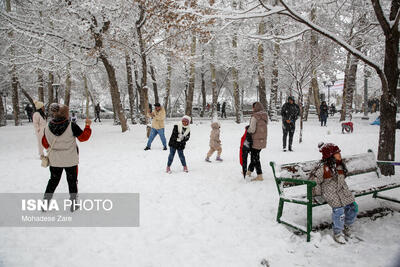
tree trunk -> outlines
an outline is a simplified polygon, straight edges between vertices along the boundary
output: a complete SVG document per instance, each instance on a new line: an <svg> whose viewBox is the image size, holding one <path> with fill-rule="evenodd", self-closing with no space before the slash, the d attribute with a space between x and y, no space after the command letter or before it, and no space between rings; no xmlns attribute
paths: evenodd
<svg viewBox="0 0 400 267"><path fill-rule="evenodd" d="M356 91L356 85L357 71L359 59L352 56L351 65L350 63L349 73L347 81L346 92L346 100L345 98L346 106L346 110L345 115L346 113L346 118L352 119L352 113L353 109L352 108L354 92Z"/></svg>
<svg viewBox="0 0 400 267"><path fill-rule="evenodd" d="M346 61L345 72L343 89L342 100L342 105L340 121L345 121L346 119L346 104L347 94L348 78L350 70L350 66L351 60L352 57L350 53L348 53Z"/></svg>
<svg viewBox="0 0 400 267"><path fill-rule="evenodd" d="M239 84L238 79L239 81L239 75L238 71L236 67L232 68L233 88L234 103L235 109L235 122L239 124L241 122L240 109L240 99ZM236 64L237 60L236 50L237 48L237 35L235 34L232 43L233 41L234 53L234 64Z"/></svg>
<svg viewBox="0 0 400 267"><path fill-rule="evenodd" d="M278 63L280 51L280 46L278 41L275 41L274 45L274 49L272 65L272 73L271 86L270 107L270 120L273 121L278 121L277 112L277 106L278 86L278 78L279 74L278 67Z"/></svg>
<svg viewBox="0 0 400 267"><path fill-rule="evenodd" d="M13 111L15 126L17 126L21 125L19 117L19 111L20 113L19 107L19 103L18 84L18 76L17 78L15 67L14 67L12 71L12 97Z"/></svg>
<svg viewBox="0 0 400 267"><path fill-rule="evenodd" d="M267 110L268 105L266 95L265 73L264 60L264 52L263 41L259 41L258 48L258 91L260 103L262 104L265 110ZM258 29L258 34L262 36L265 32L265 21L260 21Z"/></svg>
<svg viewBox="0 0 400 267"><path fill-rule="evenodd" d="M315 52L318 51L318 39L317 32L313 31L311 31L310 47L311 51L310 50L312 66L311 75L312 75L311 80L311 84L314 98L314 102L317 112L318 117L320 117L320 96L318 83L317 78L317 70L315 62L316 57ZM316 8L315 4L314 4L311 10L311 21L315 22L316 16Z"/></svg>
<svg viewBox="0 0 400 267"><path fill-rule="evenodd" d="M89 118L89 91L88 86L86 73L84 73L83 76L84 85L86 101L86 111L85 109L86 118Z"/></svg>
<svg viewBox="0 0 400 267"><path fill-rule="evenodd" d="M200 117L203 117L204 115L207 103L206 100L206 95L205 78L204 61L204 48L202 54L202 59L201 76L201 86L202 104L202 109L200 115Z"/></svg>
<svg viewBox="0 0 400 267"><path fill-rule="evenodd" d="M168 109L172 109L172 107L168 105L170 103L169 99L171 90L172 69L171 63L172 59L172 52L168 52L167 59L167 67L166 86L166 91L164 101L164 107L168 114Z"/></svg>
<svg viewBox="0 0 400 267"><path fill-rule="evenodd" d="M140 102L141 112L145 119L143 122L147 123L147 118L146 109L149 106L146 107L144 101L145 101L143 93L143 88L148 85L147 84L147 59L145 51L145 42L143 38L141 29L144 24L146 19L145 17L145 13L144 9L141 5L140 8L140 17L138 21L136 21L136 28L139 45L140 50L140 54L142 65L142 74L140 87L139 91L141 91L140 96Z"/></svg>
<svg viewBox="0 0 400 267"><path fill-rule="evenodd" d="M45 102L44 97L44 86L43 71L40 69L38 69L38 100L44 103Z"/></svg>
<svg viewBox="0 0 400 267"><path fill-rule="evenodd" d="M18 84L21 90L21 91L23 94L27 99L34 108L34 101L27 91L20 86L20 84Z"/></svg>
<svg viewBox="0 0 400 267"><path fill-rule="evenodd" d="M5 126L6 124L5 110L3 101L3 97L0 93L0 127Z"/></svg>
<svg viewBox="0 0 400 267"><path fill-rule="evenodd" d="M110 92L113 106L121 124L121 128L122 132L126 132L128 128L127 123L125 116L123 112L122 106L120 98L120 94L117 82L114 68L108 60L105 54L100 54L100 58L102 61L106 69L110 85Z"/></svg>
<svg viewBox="0 0 400 267"><path fill-rule="evenodd" d="M142 90L144 101L144 111L146 119L146 125L148 121L147 120L147 114L149 114L149 108L148 93L148 89L149 88L146 87L142 88L143 92Z"/></svg>
<svg viewBox="0 0 400 267"><path fill-rule="evenodd" d="M215 43L216 42L212 41L211 46L211 60L210 65L211 79L212 99L212 117L213 121L217 121L218 117L217 110L218 94L217 90L216 71L214 61L215 63Z"/></svg>
<svg viewBox="0 0 400 267"><path fill-rule="evenodd" d="M138 104L138 103L141 96L140 85L138 81L139 77L138 71L137 64L135 60L135 58L133 55L132 60L133 65L134 69L135 85L135 90L136 108L136 112L139 113L141 109L141 108L140 104L142 103Z"/></svg>
<svg viewBox="0 0 400 267"><path fill-rule="evenodd" d="M237 68L238 64L238 58L237 54L238 52L238 35L236 29L233 35L232 41L233 55L232 73L233 85L233 95L234 99L235 115L235 122L239 124L241 121L240 97L239 86L239 73ZM233 0L232 5L234 10L236 10L238 5L236 0Z"/></svg>
<svg viewBox="0 0 400 267"><path fill-rule="evenodd" d="M131 59L128 53L125 53L126 66L127 76L128 91L129 99L129 104L131 123L134 124L135 124L134 113L134 98L133 85L132 70L131 63Z"/></svg>
<svg viewBox="0 0 400 267"><path fill-rule="evenodd" d="M11 65L11 73L10 71L11 79L12 99L13 111L15 126L19 126L20 125L19 114L19 106L18 85L18 80L16 67L15 65ZM6 0L6 11L7 13L11 12L11 2L10 0ZM10 54L12 59L14 56L14 45L11 45L10 50ZM11 30L8 34L9 39L13 39L13 33Z"/></svg>
<svg viewBox="0 0 400 267"><path fill-rule="evenodd" d="M53 86L54 80L54 76L52 72L49 72L48 77L48 84L47 82L48 89L48 103L50 104L54 102L54 93Z"/></svg>
<svg viewBox="0 0 400 267"><path fill-rule="evenodd" d="M96 104L97 102L95 101L95 97L94 97L92 92L90 90L88 91L90 99L90 100L93 104L92 106L93 110L93 114L96 114Z"/></svg>
<svg viewBox="0 0 400 267"><path fill-rule="evenodd" d="M311 84L310 84L307 96L307 101L305 107L304 115L303 117L305 122L306 120L307 122L309 113L309 109L311 102L312 92L312 88Z"/></svg>
<svg viewBox="0 0 400 267"><path fill-rule="evenodd" d="M71 84L72 86L71 80L71 76L70 71L71 65L69 62L67 66L67 71L65 83L65 91L64 104L68 106L70 105L71 89Z"/></svg>
<svg viewBox="0 0 400 267"><path fill-rule="evenodd" d="M194 32L192 38L191 51L190 68L188 89L186 101L186 107L185 114L191 117L192 117L193 97L194 93L195 81L195 64L196 48L196 44L197 40L195 34L194 36Z"/></svg>
<svg viewBox="0 0 400 267"><path fill-rule="evenodd" d="M391 28L389 33L385 33L385 50L384 71L387 81L388 88L383 88L383 93L381 97L380 110L380 133L379 137L378 160L387 161L395 161L396 127L396 112L397 108L396 93L398 83L399 71L398 67L399 45L399 38L400 36L398 26L398 24ZM399 10L399 1L393 0L391 4L390 16L389 19L393 22ZM380 167L382 174L386 176L395 174L395 170L393 165L382 165Z"/></svg>
<svg viewBox="0 0 400 267"><path fill-rule="evenodd" d="M159 103L158 88L156 78L155 71L153 66L150 62L150 72L151 76L153 83L152 81L154 96L154 103Z"/></svg>

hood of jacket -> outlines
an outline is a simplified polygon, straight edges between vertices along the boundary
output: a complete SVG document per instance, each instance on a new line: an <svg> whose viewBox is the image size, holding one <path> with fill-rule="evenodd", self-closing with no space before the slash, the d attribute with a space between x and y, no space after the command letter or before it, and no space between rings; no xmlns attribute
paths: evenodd
<svg viewBox="0 0 400 267"><path fill-rule="evenodd" d="M215 122L211 124L211 128L214 129L219 129L220 128L220 124L217 122Z"/></svg>
<svg viewBox="0 0 400 267"><path fill-rule="evenodd" d="M49 127L50 131L56 136L59 136L63 134L68 127L69 125L69 120L68 120L64 118L54 118L56 119L52 119L49 123Z"/></svg>
<svg viewBox="0 0 400 267"><path fill-rule="evenodd" d="M267 124L268 120L268 116L267 113L263 110L256 112L252 115L258 120L264 120Z"/></svg>
<svg viewBox="0 0 400 267"><path fill-rule="evenodd" d="M254 105L254 113L256 113L264 110L263 106L260 102L256 102Z"/></svg>

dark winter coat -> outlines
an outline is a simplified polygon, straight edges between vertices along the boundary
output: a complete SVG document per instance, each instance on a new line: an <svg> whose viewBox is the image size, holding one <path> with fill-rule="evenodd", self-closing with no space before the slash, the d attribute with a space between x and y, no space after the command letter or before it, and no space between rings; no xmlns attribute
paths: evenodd
<svg viewBox="0 0 400 267"><path fill-rule="evenodd" d="M178 150L182 150L185 149L186 143L189 140L190 136L190 131L180 142L179 139L179 134L178 125L174 125L174 127L168 144L169 146L174 148ZM181 134L183 134L190 129L187 127L182 127L182 131Z"/></svg>
<svg viewBox="0 0 400 267"><path fill-rule="evenodd" d="M33 112L33 108L28 105L25 107L25 111L26 111L28 116L30 116Z"/></svg>
<svg viewBox="0 0 400 267"><path fill-rule="evenodd" d="M286 102L282 107L281 111L282 119L283 122L290 120L292 124L293 123L297 120L300 110L298 105L293 102L293 104L291 104L288 102Z"/></svg>
<svg viewBox="0 0 400 267"><path fill-rule="evenodd" d="M253 143L253 140L251 134L247 132L247 131L249 127L250 126L246 126L246 131L243 137L242 136L243 141L242 139L243 150L248 150L250 151L252 147Z"/></svg>
<svg viewBox="0 0 400 267"><path fill-rule="evenodd" d="M326 105L322 104L320 106L320 113L321 117L328 117L329 111L329 107L325 104Z"/></svg>

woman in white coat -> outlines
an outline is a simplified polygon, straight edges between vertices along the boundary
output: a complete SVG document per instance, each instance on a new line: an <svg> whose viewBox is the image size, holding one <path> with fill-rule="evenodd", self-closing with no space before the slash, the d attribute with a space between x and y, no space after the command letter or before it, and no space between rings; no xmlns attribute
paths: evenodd
<svg viewBox="0 0 400 267"><path fill-rule="evenodd" d="M42 141L42 139L47 122L46 121L45 111L43 102L37 101L34 102L35 106L35 110L36 110L33 115L33 125L34 127L38 145L38 151L41 159L43 155L44 156Z"/></svg>

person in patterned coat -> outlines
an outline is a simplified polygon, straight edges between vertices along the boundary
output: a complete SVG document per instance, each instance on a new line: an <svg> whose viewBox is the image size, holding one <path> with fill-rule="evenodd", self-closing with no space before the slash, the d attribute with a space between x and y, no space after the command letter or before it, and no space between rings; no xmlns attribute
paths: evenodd
<svg viewBox="0 0 400 267"><path fill-rule="evenodd" d="M351 237L351 231L350 227L355 221L358 209L354 197L349 189L345 179L348 173L346 166L342 160L339 147L337 145L330 143L324 144L320 142L319 147L322 154L322 159L320 164L311 174L311 180L315 181L317 184L313 189L314 200L319 203L323 203L326 201L332 208L333 232L334 240L339 243L344 244L347 239Z"/></svg>

